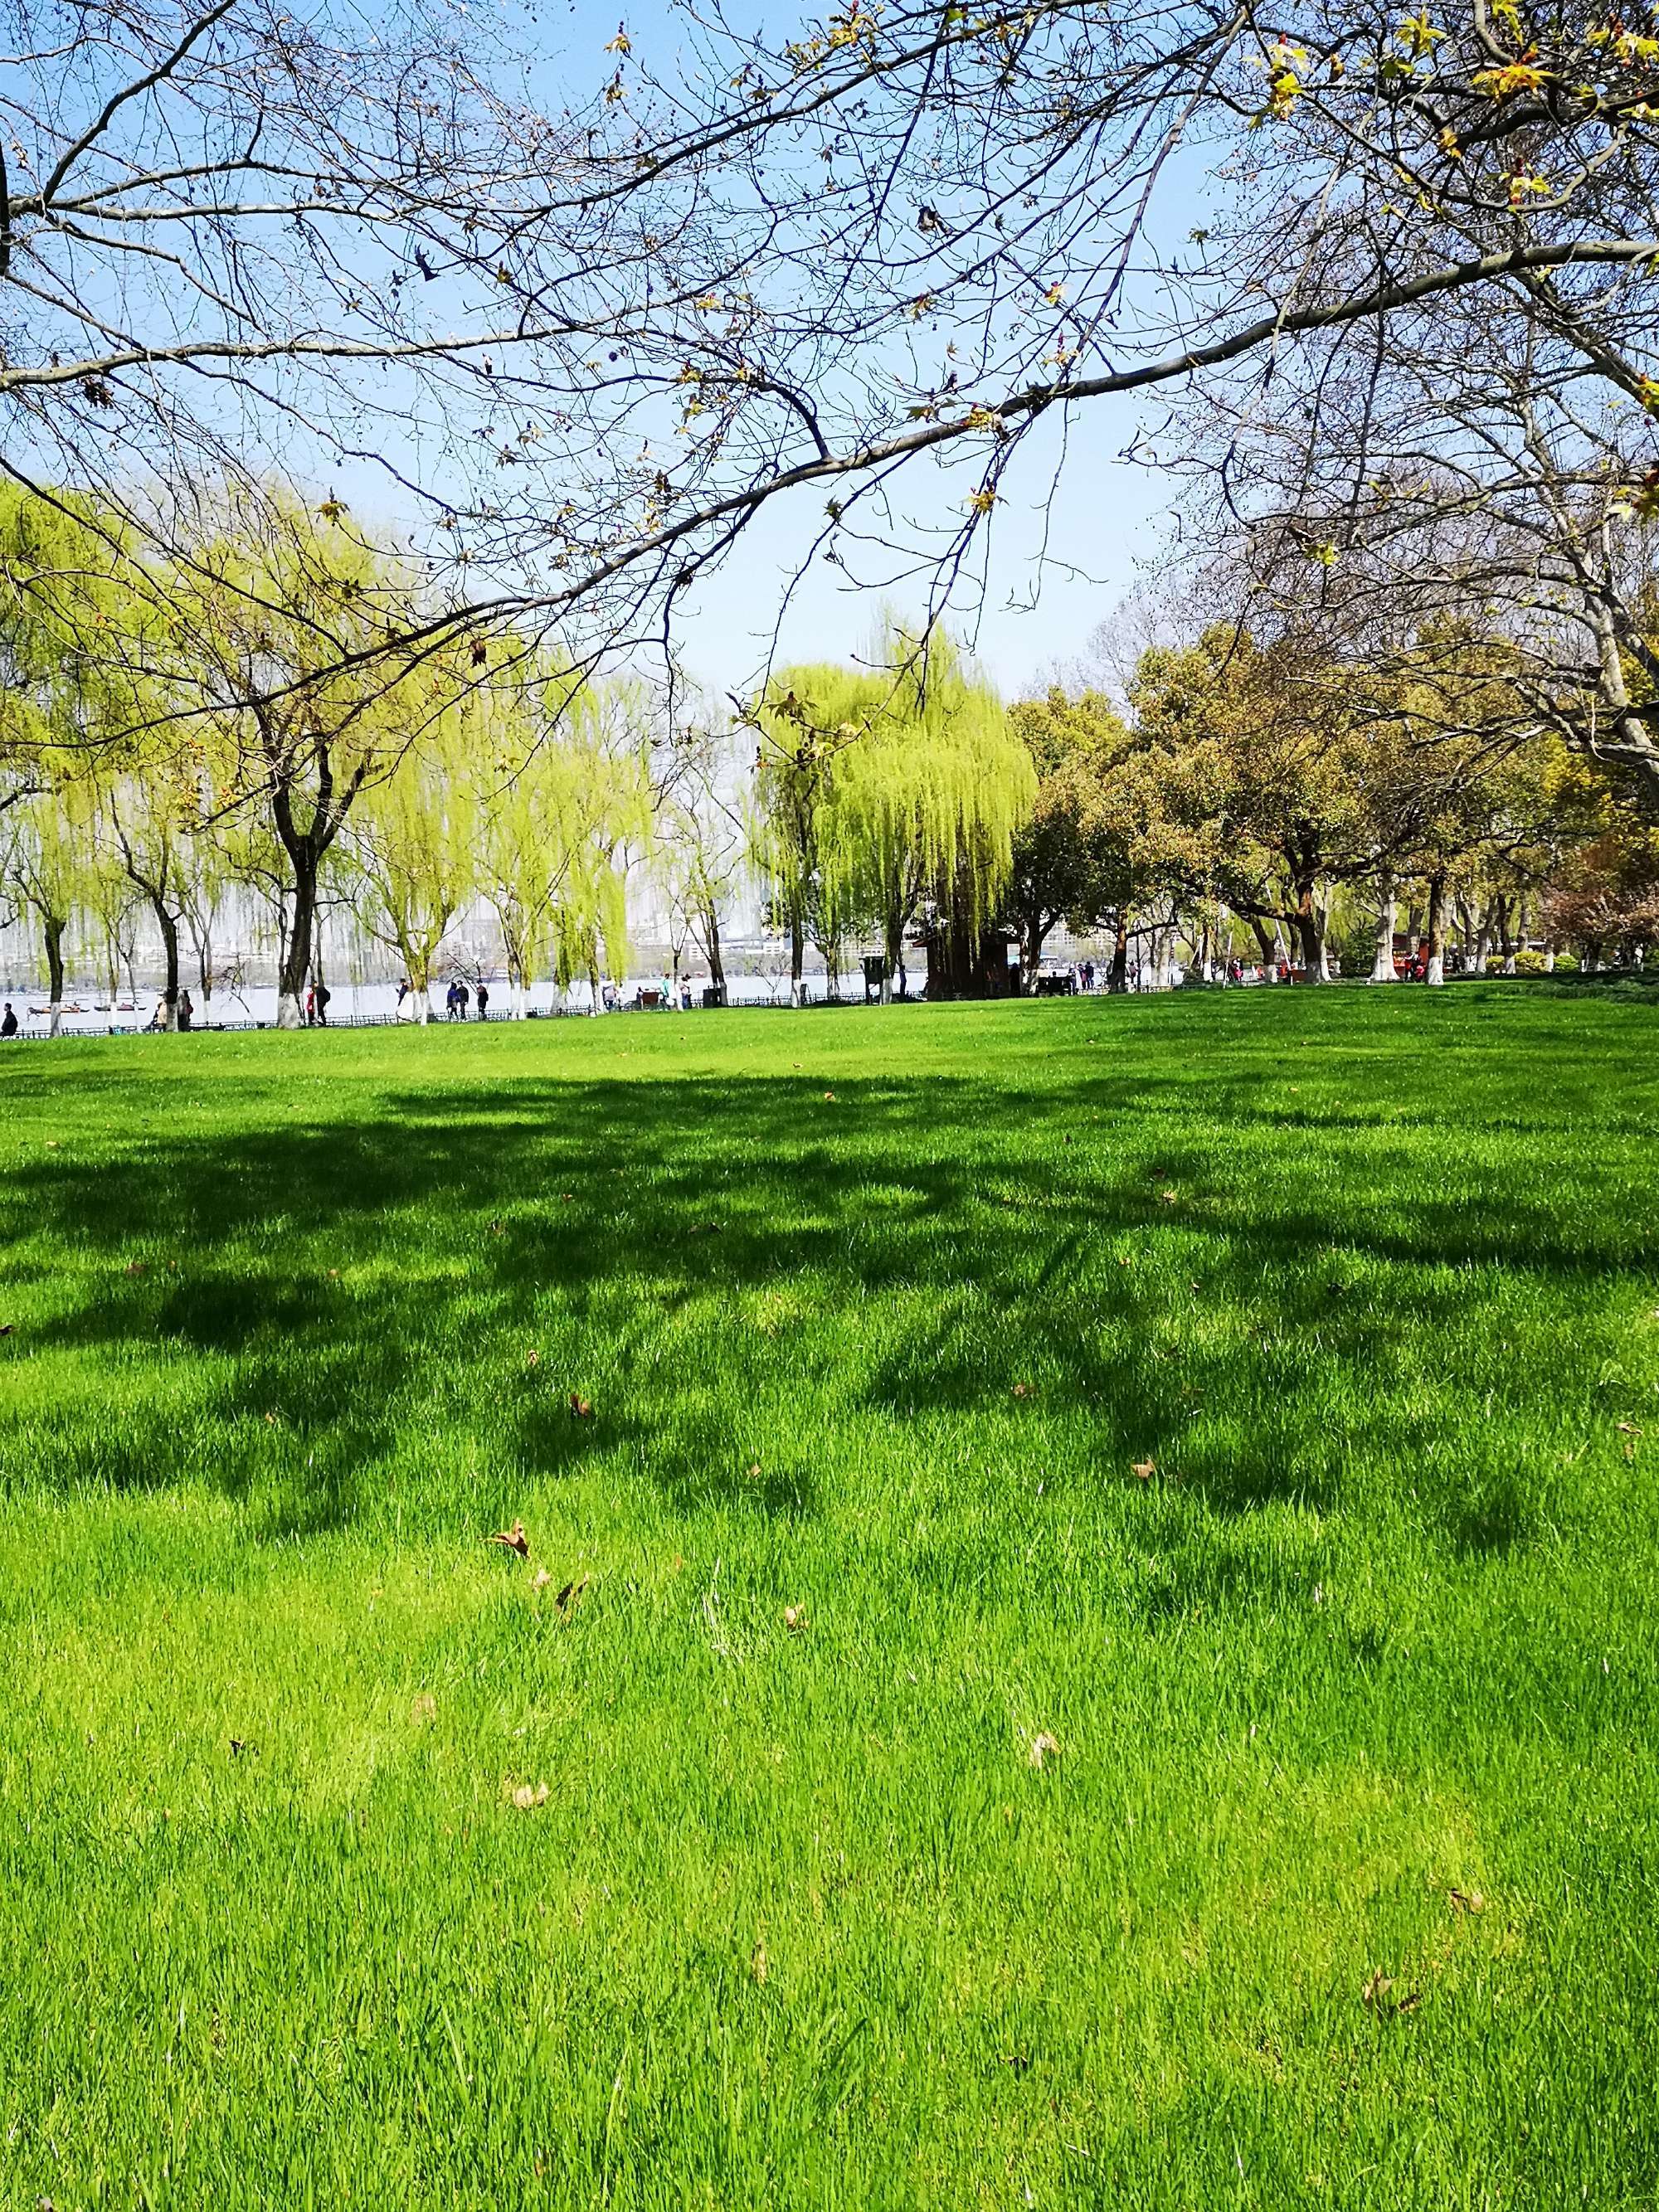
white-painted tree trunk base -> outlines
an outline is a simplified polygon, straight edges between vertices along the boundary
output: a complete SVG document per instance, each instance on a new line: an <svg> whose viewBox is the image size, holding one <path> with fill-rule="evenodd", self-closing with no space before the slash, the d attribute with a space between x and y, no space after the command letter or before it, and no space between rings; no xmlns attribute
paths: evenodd
<svg viewBox="0 0 1659 2212"><path fill-rule="evenodd" d="M283 994L278 996L276 1025L279 1029L297 1030L303 1026L302 1007L296 994Z"/></svg>
<svg viewBox="0 0 1659 2212"><path fill-rule="evenodd" d="M1427 963L1425 981L1429 986L1440 987L1445 983L1443 954L1432 954Z"/></svg>
<svg viewBox="0 0 1659 2212"><path fill-rule="evenodd" d="M1373 984L1391 984L1399 981L1395 966L1393 948L1397 914L1397 902L1390 895L1379 909L1375 941L1374 964L1369 981Z"/></svg>

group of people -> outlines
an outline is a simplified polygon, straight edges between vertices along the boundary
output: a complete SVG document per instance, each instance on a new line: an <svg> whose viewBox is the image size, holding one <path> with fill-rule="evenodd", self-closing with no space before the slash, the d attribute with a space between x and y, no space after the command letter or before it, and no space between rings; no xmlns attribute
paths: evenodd
<svg viewBox="0 0 1659 2212"><path fill-rule="evenodd" d="M446 996L447 1018L453 1021L466 1019L473 998L472 991L464 980L458 978L450 981ZM488 986L480 979L476 993L477 1018L482 1021L487 1018L489 995Z"/></svg>
<svg viewBox="0 0 1659 2212"><path fill-rule="evenodd" d="M465 980L456 977L449 982L446 994L446 1018L451 1021L465 1021L474 1003L475 994ZM396 1009L399 1019L410 1018L405 1006L415 995L408 976L399 980L397 994ZM487 1018L490 994L487 984L480 979L476 989L476 1018L481 1022Z"/></svg>
<svg viewBox="0 0 1659 2212"><path fill-rule="evenodd" d="M677 981L665 970L659 984L638 987L631 999L624 1000L622 987L613 979L605 979L599 987L599 1008L605 1012L635 1010L691 1011L694 1002L693 985L688 978Z"/></svg>

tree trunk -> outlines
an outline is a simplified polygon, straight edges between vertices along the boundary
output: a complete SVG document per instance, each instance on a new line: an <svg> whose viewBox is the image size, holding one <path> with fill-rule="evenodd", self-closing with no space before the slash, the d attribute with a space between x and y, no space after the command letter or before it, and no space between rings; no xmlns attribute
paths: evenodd
<svg viewBox="0 0 1659 2212"><path fill-rule="evenodd" d="M1257 944L1265 981L1272 981L1274 958L1273 942L1264 921L1260 916L1250 916L1249 925Z"/></svg>
<svg viewBox="0 0 1659 2212"><path fill-rule="evenodd" d="M1127 990L1128 915L1127 908L1119 908L1115 921L1113 953L1108 983L1109 993L1121 994Z"/></svg>
<svg viewBox="0 0 1659 2212"><path fill-rule="evenodd" d="M1510 910L1508 900L1504 901L1500 911L1499 939L1502 959L1501 973L1510 977L1516 974L1516 939L1524 940L1526 931L1526 902L1523 896L1519 902L1515 931L1512 934L1510 926Z"/></svg>
<svg viewBox="0 0 1659 2212"><path fill-rule="evenodd" d="M1490 947L1492 932L1492 911L1490 903L1482 911L1473 948L1472 970L1478 976L1484 976L1488 973Z"/></svg>
<svg viewBox="0 0 1659 2212"><path fill-rule="evenodd" d="M1396 902L1392 873L1384 870L1378 879L1379 903L1376 927L1374 964L1370 981L1374 984L1389 984L1397 981L1394 961L1394 940L1396 915Z"/></svg>
<svg viewBox="0 0 1659 2212"><path fill-rule="evenodd" d="M1555 970L1556 958L1556 949L1553 938L1547 940L1542 950L1543 973L1552 975Z"/></svg>
<svg viewBox="0 0 1659 2212"><path fill-rule="evenodd" d="M1019 924L1019 992L1022 996L1036 995L1044 944L1053 923L1042 921L1040 909L1034 908L1021 915Z"/></svg>
<svg viewBox="0 0 1659 2212"><path fill-rule="evenodd" d="M1426 933L1428 952L1425 980L1428 985L1440 987L1444 981L1445 902L1445 874L1441 871L1430 878Z"/></svg>
<svg viewBox="0 0 1659 2212"><path fill-rule="evenodd" d="M790 1003L793 1007L799 1008L802 1004L802 981L804 968L805 936L802 919L798 909L793 909L790 919Z"/></svg>
<svg viewBox="0 0 1659 2212"><path fill-rule="evenodd" d="M724 998L726 985L718 913L712 901L704 908L702 915L706 952L708 957L711 986Z"/></svg>
<svg viewBox="0 0 1659 2212"><path fill-rule="evenodd" d="M287 849L294 874L294 901L288 938L279 969L277 1025L286 1030L303 1027L303 999L311 962L319 864L307 841L296 839Z"/></svg>
<svg viewBox="0 0 1659 2212"><path fill-rule="evenodd" d="M150 901L161 935L164 957L164 1029L175 1033L179 1028L179 967L178 928L176 920L168 910L163 899L151 893Z"/></svg>
<svg viewBox="0 0 1659 2212"><path fill-rule="evenodd" d="M63 943L67 922L63 918L49 915L42 917L49 980L49 1035L57 1036L60 1032L64 984L64 965L63 957Z"/></svg>
<svg viewBox="0 0 1659 2212"><path fill-rule="evenodd" d="M1152 942L1153 987L1156 991L1166 991L1171 988L1170 968L1173 933L1173 925L1165 923L1154 929Z"/></svg>
<svg viewBox="0 0 1659 2212"><path fill-rule="evenodd" d="M1302 954L1305 981L1310 984L1328 982L1325 946L1325 919L1310 884L1304 884L1299 890L1295 925Z"/></svg>

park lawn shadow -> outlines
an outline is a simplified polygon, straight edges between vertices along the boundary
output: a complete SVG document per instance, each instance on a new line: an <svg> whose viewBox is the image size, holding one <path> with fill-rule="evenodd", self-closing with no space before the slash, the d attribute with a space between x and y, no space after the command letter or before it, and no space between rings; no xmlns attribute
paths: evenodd
<svg viewBox="0 0 1659 2212"><path fill-rule="evenodd" d="M300 1534L341 1522L370 1504L414 1422L441 1436L469 1419L471 1392L520 1464L554 1478L609 1453L639 1462L675 1504L732 1496L785 1518L814 1512L820 1492L807 1448L755 1479L731 1470L728 1346L697 1338L698 1373L665 1345L684 1318L720 1305L735 1333L755 1292L811 1279L844 1377L842 1419L909 1422L1006 1413L1008 1360L1032 1347L1036 1379L1112 1466L1158 1447L1212 1504L1239 1513L1279 1499L1328 1505L1340 1490L1346 1439L1316 1433L1297 1394L1241 1386L1239 1344L1190 1328L1167 1359L1094 1326L1103 1270L1117 1249L1201 1277L1205 1293L1275 1340L1316 1337L1324 1367L1349 1376L1358 1407L1405 1339L1437 1327L1444 1270L1488 1269L1581 1288L1651 1268L1649 1228L1596 1205L1596 1164L1558 1148L1547 1185L1468 1169L1402 1177L1392 1115L1286 1116L1262 1072L1223 1067L1212 1083L1086 1070L1048 1090L940 1076L838 1079L833 1100L805 1077L508 1081L384 1097L374 1125L322 1112L281 1126L157 1137L94 1158L28 1159L8 1186L12 1285L51 1284L52 1311L5 1348L68 1358L79 1384L34 1419L31 1454L53 1483L155 1486L190 1468L235 1497L282 1469L280 1526ZM504 1365L496 1351L553 1332L568 1348L603 1346L617 1382L591 1419L572 1417L563 1376ZM1493 1479L1449 1513L1470 1547L1502 1547L1529 1526L1524 1490ZM861 1321L889 1299L921 1299L933 1314L872 1351ZM143 1365L160 1354L195 1378L181 1394L145 1390ZM112 1374L124 1382L118 1417L100 1394Z"/></svg>

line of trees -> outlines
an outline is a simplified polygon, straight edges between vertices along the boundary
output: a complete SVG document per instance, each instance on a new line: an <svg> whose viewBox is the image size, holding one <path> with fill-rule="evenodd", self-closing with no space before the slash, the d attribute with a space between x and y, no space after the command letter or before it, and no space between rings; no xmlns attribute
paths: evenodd
<svg viewBox="0 0 1659 2212"><path fill-rule="evenodd" d="M758 894L799 1000L809 946L835 979L872 947L884 999L908 989L906 948L925 941L935 991L996 989L1010 944L1029 991L1056 926L1109 940L1108 980L1123 988L1131 963L1164 981L1176 959L1206 970L1243 952L1321 981L1355 967L1356 930L1368 931L1374 980L1389 981L1401 906L1437 982L1455 929L1474 968L1568 939L1595 958L1640 957L1659 931L1659 839L1617 775L1534 716L1526 664L1435 617L1395 656L1336 652L1320 616L1259 638L1235 616L1144 645L1115 686L1083 680L1008 707L950 636L884 620L860 664L785 667L723 718L692 716L635 678L595 676L519 632L457 636L429 620L435 587L416 558L375 550L342 503L263 489L255 510L227 494L214 529L179 560L99 558L120 519L86 501L0 495L0 891L39 931L52 1006L61 1004L72 929L94 941L115 994L137 915L161 948L164 1020L173 1025L187 957L210 997L227 913L258 904L276 941L279 1022L299 1024L325 902L403 969L423 1012L431 980L461 933L489 934L520 1013L538 977L564 985L623 967L641 889L666 922L675 960L692 944L723 987L723 934L736 904Z"/></svg>
<svg viewBox="0 0 1659 2212"><path fill-rule="evenodd" d="M65 485L107 510L104 565L187 562L202 535L202 487L228 482L283 535L274 466L374 482L362 501L399 515L441 592L409 599L392 582L267 654L228 638L222 684L270 709L267 755L315 757L294 682L307 669L329 720L326 670L378 652L395 668L438 640L582 629L594 652L672 633L677 607L780 495L823 507L798 538L799 574L932 574L931 618L977 573L1003 502L1053 461L1056 431L1111 401L1145 405L1133 453L1215 475L1212 520L1245 528L1265 601L1305 599L1316 561L1349 629L1396 655L1437 616L1463 624L1469 666L1498 648L1537 725L1659 789L1642 534L1659 501L1659 237L1655 234L1659 45L1645 16L1492 0L1437 18L1344 0L1296 0L1269 19L1224 0L1023 0L1018 8L910 0L736 24L687 0L653 54L639 26L561 60L561 108L538 112L507 10L412 0L366 19L331 0L295 15L250 0L1 0L9 59L0 96L0 469L14 484ZM252 559L198 580L220 601L261 591ZM335 839L335 777L301 874Z"/></svg>

